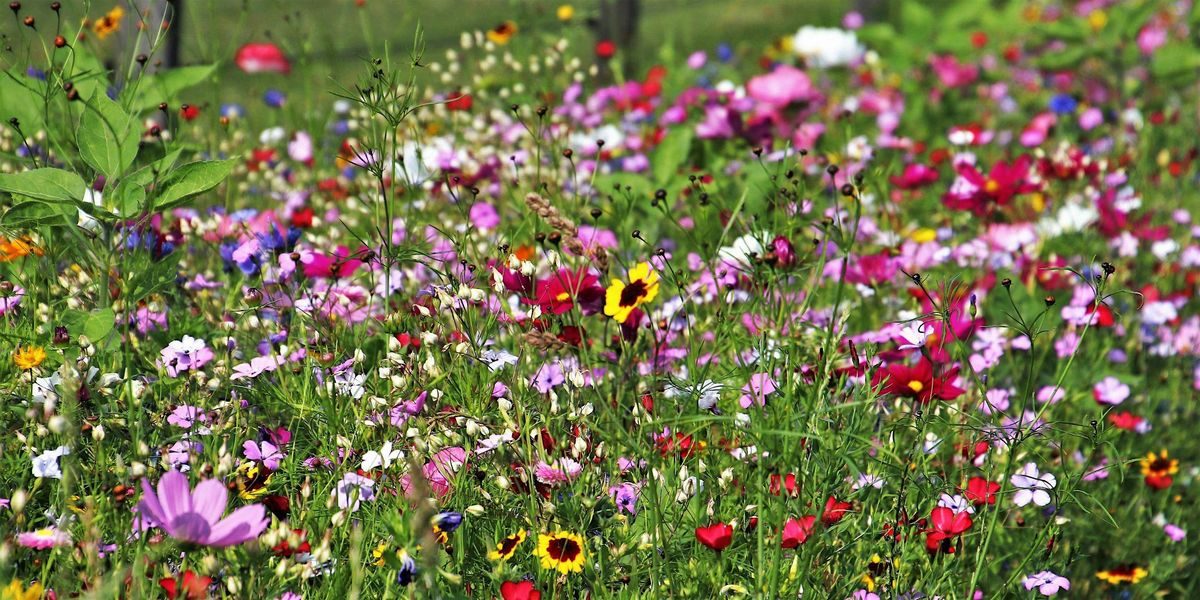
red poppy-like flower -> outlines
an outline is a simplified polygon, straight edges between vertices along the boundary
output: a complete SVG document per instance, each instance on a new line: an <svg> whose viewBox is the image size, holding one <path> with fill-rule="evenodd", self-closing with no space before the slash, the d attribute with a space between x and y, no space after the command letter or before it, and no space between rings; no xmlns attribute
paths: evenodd
<svg viewBox="0 0 1200 600"><path fill-rule="evenodd" d="M811 515L802 517L800 519L790 518L786 521L782 533L782 547L786 549L794 548L806 542L806 541L812 533L815 525L816 517Z"/></svg>
<svg viewBox="0 0 1200 600"><path fill-rule="evenodd" d="M293 227L304 229L313 227L314 211L311 207L303 207L293 212L291 218L291 223Z"/></svg>
<svg viewBox="0 0 1200 600"><path fill-rule="evenodd" d="M180 110L180 117L187 121L192 121L199 117L200 113L199 108L193 105L183 105Z"/></svg>
<svg viewBox="0 0 1200 600"><path fill-rule="evenodd" d="M235 62L240 69L247 73L256 73L269 72L285 74L289 74L291 69L290 63L282 51L273 43L249 43L242 46L236 53Z"/></svg>
<svg viewBox="0 0 1200 600"><path fill-rule="evenodd" d="M898 363L889 365L886 370L877 370L872 383L877 386L882 384L883 394L913 398L924 405L934 399L953 400L966 392L953 384L958 374L958 367L948 369L940 376L934 377L932 365L929 361L922 359L914 367Z"/></svg>
<svg viewBox="0 0 1200 600"><path fill-rule="evenodd" d="M1109 414L1108 419L1114 426L1120 429L1128 431L1137 431L1139 426L1146 420L1142 417L1134 414L1128 411Z"/></svg>
<svg viewBox="0 0 1200 600"><path fill-rule="evenodd" d="M830 496L825 504L824 510L821 517L822 522L826 527L831 526L843 519L853 506L851 503L847 502L838 501L834 496Z"/></svg>
<svg viewBox="0 0 1200 600"><path fill-rule="evenodd" d="M525 581L515 582L507 581L501 584L501 595L504 600L540 600L542 594L534 588L533 582L529 581Z"/></svg>
<svg viewBox="0 0 1200 600"><path fill-rule="evenodd" d="M616 44L610 40L605 39L600 41L596 44L595 51L597 56L602 59L608 59L615 55L616 49Z"/></svg>
<svg viewBox="0 0 1200 600"><path fill-rule="evenodd" d="M779 496L781 492L786 490L788 496L795 497L799 494L796 475L793 473L788 473L785 477L778 474L772 474L769 478L769 490L774 496Z"/></svg>
<svg viewBox="0 0 1200 600"><path fill-rule="evenodd" d="M957 549L953 543L956 538L971 527L973 523L970 514L966 512L955 513L952 509L945 507L937 507L931 512L930 519L931 527L926 530L926 550L932 553L942 552L953 554Z"/></svg>
<svg viewBox="0 0 1200 600"><path fill-rule="evenodd" d="M446 102L446 108L451 111L467 111L471 109L473 105L473 97L467 93L457 93L457 92L451 95L451 99Z"/></svg>
<svg viewBox="0 0 1200 600"><path fill-rule="evenodd" d="M966 491L966 497L973 503L977 505L984 505L982 504L994 505L996 501L996 495L1000 488L1000 484L988 480L982 477L977 476L970 478Z"/></svg>
<svg viewBox="0 0 1200 600"><path fill-rule="evenodd" d="M1040 184L1030 182L1032 159L1026 154L1011 162L997 161L985 177L974 165L963 163L958 166L958 175L967 185L953 185L943 198L943 203L949 208L959 210L970 210L980 215L986 214L993 206L1007 206L1015 196L1041 190Z"/></svg>
<svg viewBox="0 0 1200 600"><path fill-rule="evenodd" d="M182 587L176 578L169 577L160 579L159 583L169 599L184 598L188 600L201 600L207 597L209 586L212 582L212 578L197 576L192 570L188 570L183 573Z"/></svg>
<svg viewBox="0 0 1200 600"><path fill-rule="evenodd" d="M578 301L585 314L594 313L602 309L605 291L598 284L598 277L588 272L588 268L584 267L574 271L563 269L537 282L535 298L533 302L541 306L543 311L552 314L562 314L571 310Z"/></svg>
<svg viewBox="0 0 1200 600"><path fill-rule="evenodd" d="M695 536L700 543L713 550L718 551L722 551L732 543L733 527L724 523L716 523L705 527L699 527L695 529Z"/></svg>

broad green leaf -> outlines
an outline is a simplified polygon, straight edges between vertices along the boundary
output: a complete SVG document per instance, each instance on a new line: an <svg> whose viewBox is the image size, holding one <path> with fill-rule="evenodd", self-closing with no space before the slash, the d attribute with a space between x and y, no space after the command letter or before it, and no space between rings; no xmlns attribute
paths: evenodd
<svg viewBox="0 0 1200 600"><path fill-rule="evenodd" d="M87 186L83 179L75 173L55 168L42 168L13 174L0 174L0 191L26 196L36 199L53 202L66 202L71 203L83 200Z"/></svg>
<svg viewBox="0 0 1200 600"><path fill-rule="evenodd" d="M652 160L653 172L655 181L660 185L668 182L686 160L689 153L693 135L691 128L679 127L667 134L660 145L655 149Z"/></svg>
<svg viewBox="0 0 1200 600"><path fill-rule="evenodd" d="M95 341L101 340L105 337L114 329L115 321L115 314L112 308L104 308L91 311L83 322L82 331L90 340Z"/></svg>
<svg viewBox="0 0 1200 600"><path fill-rule="evenodd" d="M144 77L136 89L132 109L136 111L147 110L155 107L164 102L170 103L176 100L179 93L184 90L202 83L209 79L216 69L216 65L204 65L174 68L157 74Z"/></svg>
<svg viewBox="0 0 1200 600"><path fill-rule="evenodd" d="M1182 43L1173 43L1160 48L1152 57L1150 69L1152 75L1157 78L1173 78L1188 74L1195 74L1196 69L1200 67L1200 52L1193 46Z"/></svg>
<svg viewBox="0 0 1200 600"><path fill-rule="evenodd" d="M231 172L234 164L233 160L207 161L195 162L184 165L171 173L163 183L154 205L155 210L167 210L181 204L189 198L214 188L227 178Z"/></svg>
<svg viewBox="0 0 1200 600"><path fill-rule="evenodd" d="M0 72L0 122L4 128L9 128L8 121L12 118L18 118L22 130L27 136L31 136L39 130L44 129L43 108L42 95L32 87L45 84L20 72L14 71Z"/></svg>
<svg viewBox="0 0 1200 600"><path fill-rule="evenodd" d="M103 94L96 94L87 104L86 111L81 121L77 139L81 156L88 165L111 180L119 177L133 162L137 155L140 136L140 125L136 118L130 116L117 104Z"/></svg>
<svg viewBox="0 0 1200 600"><path fill-rule="evenodd" d="M26 200L17 203L7 209L0 218L0 223L7 227L16 228L26 228L45 225L67 224L75 215L74 210L65 204L53 204L37 200Z"/></svg>
<svg viewBox="0 0 1200 600"><path fill-rule="evenodd" d="M146 193L144 185L132 178L127 177L121 180L112 192L113 196L112 204L118 215L124 218L128 218L136 216L142 212L145 203Z"/></svg>

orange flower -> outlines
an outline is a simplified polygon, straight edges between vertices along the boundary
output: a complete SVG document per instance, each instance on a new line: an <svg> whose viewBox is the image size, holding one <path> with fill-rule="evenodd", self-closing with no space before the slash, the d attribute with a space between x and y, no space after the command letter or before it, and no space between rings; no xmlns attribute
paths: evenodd
<svg viewBox="0 0 1200 600"><path fill-rule="evenodd" d="M0 262L8 262L32 254L39 256L43 255L44 251L33 243L27 235L20 238L12 239L0 236Z"/></svg>
<svg viewBox="0 0 1200 600"><path fill-rule="evenodd" d="M487 32L487 39L498 45L506 45L517 32L517 26L515 22L507 20Z"/></svg>
<svg viewBox="0 0 1200 600"><path fill-rule="evenodd" d="M103 40L113 33L119 30L121 21L124 15L124 10L121 6L116 6L105 15L97 20L92 26L93 30L100 39Z"/></svg>
<svg viewBox="0 0 1200 600"><path fill-rule="evenodd" d="M35 346L17 347L12 356L13 363L21 370L24 371L31 370L41 365L47 356L45 352L41 347Z"/></svg>

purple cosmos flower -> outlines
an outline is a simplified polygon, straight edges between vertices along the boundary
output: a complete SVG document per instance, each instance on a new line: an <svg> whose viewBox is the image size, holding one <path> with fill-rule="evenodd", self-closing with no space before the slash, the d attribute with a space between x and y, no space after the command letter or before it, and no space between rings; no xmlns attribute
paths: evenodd
<svg viewBox="0 0 1200 600"><path fill-rule="evenodd" d="M281 460L286 456L277 446L268 441L256 442L248 440L243 445L243 450L246 457L250 460L261 462L266 468L273 471L278 470Z"/></svg>
<svg viewBox="0 0 1200 600"><path fill-rule="evenodd" d="M178 377L183 371L198 370L213 359L214 355L204 340L185 335L181 340L177 340L172 342L160 352L160 363L171 377Z"/></svg>
<svg viewBox="0 0 1200 600"><path fill-rule="evenodd" d="M228 501L228 490L220 480L211 479L200 482L194 490L190 489L187 476L177 471L169 471L161 477L156 491L146 478L142 478L143 497L136 508L143 525L157 526L173 538L189 544L218 547L233 546L257 538L270 524L262 504L253 504L239 508L222 520Z"/></svg>
<svg viewBox="0 0 1200 600"><path fill-rule="evenodd" d="M740 400L740 405L744 408L748 408L755 403L761 406L765 406L767 396L777 391L777 384L771 377L769 373L756 373L751 375L749 383L741 389L744 393Z"/></svg>
<svg viewBox="0 0 1200 600"><path fill-rule="evenodd" d="M1056 594L1061 590L1070 590L1070 583L1068 579L1049 571L1042 571L1023 578L1022 582L1026 590L1038 589L1039 593L1046 596L1052 596Z"/></svg>

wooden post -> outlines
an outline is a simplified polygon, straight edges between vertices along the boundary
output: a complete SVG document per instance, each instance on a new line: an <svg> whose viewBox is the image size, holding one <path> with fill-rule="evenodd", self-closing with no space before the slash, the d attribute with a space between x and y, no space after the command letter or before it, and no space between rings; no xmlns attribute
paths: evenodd
<svg viewBox="0 0 1200 600"><path fill-rule="evenodd" d="M640 0L599 0L599 19L596 25L597 41L610 40L615 44L624 60L623 66L627 74L632 73L636 65L634 59L636 53L634 49L638 22L640 15ZM602 64L601 69L608 75L608 66Z"/></svg>

